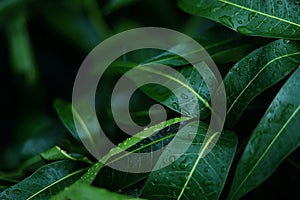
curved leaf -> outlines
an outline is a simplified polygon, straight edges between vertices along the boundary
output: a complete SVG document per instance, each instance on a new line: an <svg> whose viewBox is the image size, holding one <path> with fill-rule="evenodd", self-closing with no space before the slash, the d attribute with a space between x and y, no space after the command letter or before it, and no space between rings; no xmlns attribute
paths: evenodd
<svg viewBox="0 0 300 200"><path fill-rule="evenodd" d="M54 103L54 107L57 113L59 118L67 129L71 134L77 141L81 141L76 130L76 129L73 118L72 111L72 105L60 99L56 99Z"/></svg>
<svg viewBox="0 0 300 200"><path fill-rule="evenodd" d="M259 185L269 177L275 170L280 163L295 149L300 146L300 137L299 133L300 119L300 90L299 92L300 84L300 69L299 67L282 88L269 107L264 116L252 134L250 139L238 164L235 174L233 183L230 194L230 199L237 199Z"/></svg>
<svg viewBox="0 0 300 200"><path fill-rule="evenodd" d="M295 41L283 40L282 39L273 42L263 47L256 50L237 63L229 72L224 79L224 84L226 89L228 105L229 105L227 112L227 119L226 123L230 128L235 124L248 104L259 94L285 77L300 64L300 43Z"/></svg>
<svg viewBox="0 0 300 200"><path fill-rule="evenodd" d="M283 0L267 0L263 1L257 0L246 1L228 0L213 0L209 1L201 0L179 0L179 6L186 12L213 20L223 24L230 28L243 34L277 38L300 39L300 19L299 15L300 11L299 1Z"/></svg>
<svg viewBox="0 0 300 200"><path fill-rule="evenodd" d="M218 199L224 185L236 149L237 139L234 133L230 132L226 132L222 133L213 150L204 157L202 157L204 151L209 144L209 141L212 141L217 134L214 134L208 141L202 149L202 145L207 129L207 125L201 122L200 122L199 131L195 137L193 143L184 154L170 165L157 171L153 171L148 178L142 191L142 197L153 199ZM182 130L186 127L185 132L190 135L189 131L191 127L197 125L199 122L195 121L185 126ZM161 162L165 162L165 159L174 159L168 154L169 158L162 154L162 155L157 163L158 166Z"/></svg>
<svg viewBox="0 0 300 200"><path fill-rule="evenodd" d="M0 199L12 200L21 199L31 200L36 199L48 199L56 193L59 192L62 188L72 184L86 169L81 167L83 166L78 163L73 162L65 160L64 161L60 161L49 164L42 167L30 176L17 184L3 191L0 195Z"/></svg>
<svg viewBox="0 0 300 200"><path fill-rule="evenodd" d="M206 118L209 114L211 110L210 99L210 95L209 90L202 77L197 70L193 66L184 67L179 70L179 74L183 75L183 76L187 82L185 82L178 77L167 70L165 73L162 69L157 70L155 67L143 65L145 66L137 68L139 72L147 74L148 78L153 75L152 78L158 80L158 76L161 82L161 85L155 84L148 84L141 87L142 91L150 97L155 100L161 103L171 109L186 116L193 117L197 117ZM140 82L145 79L144 75L138 74L130 77L134 82ZM165 87L162 86L164 84L171 85L175 88L171 91ZM180 100L175 96L174 91L179 94L180 92ZM206 65L204 62L200 64ZM199 106L199 109L196 108Z"/></svg>
<svg viewBox="0 0 300 200"><path fill-rule="evenodd" d="M108 154L107 154L98 162L91 167L86 174L85 174L76 182L80 183L91 184L94 180L98 173L105 165L105 163L107 163L109 159L116 155L123 152L127 149L137 144L144 139L150 136L154 133L166 127L176 123L190 119L191 118L175 118L164 122L162 122L158 124L148 128L146 128L142 131L127 139L116 147L110 150ZM122 157L118 157L114 160L109 162L114 162L114 161L122 158ZM130 152L124 155L123 156L123 157L129 154Z"/></svg>
<svg viewBox="0 0 300 200"><path fill-rule="evenodd" d="M199 49L199 52L204 50L207 51L212 58L216 63L221 64L237 61L245 56L252 51L269 41L269 39L259 39L252 37L246 37L224 27L214 26L195 39L203 46L204 49ZM158 55L142 63L159 63L174 67L179 66L188 65L189 63L178 55L173 54L169 51ZM179 44L179 45L172 48L184 48L183 44ZM197 53L198 52L186 52L187 55Z"/></svg>

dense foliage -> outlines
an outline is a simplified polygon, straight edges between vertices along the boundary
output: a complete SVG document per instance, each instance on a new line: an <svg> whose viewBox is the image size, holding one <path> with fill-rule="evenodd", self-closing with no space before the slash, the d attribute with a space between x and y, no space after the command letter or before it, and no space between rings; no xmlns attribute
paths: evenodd
<svg viewBox="0 0 300 200"><path fill-rule="evenodd" d="M163 0L108 0L104 1L88 0L65 1L2 0L0 4L1 44L0 55L3 95L1 130L0 199L8 200L27 199L188 199L274 199L300 199L300 161L299 157L300 131L300 0L255 0L247 1L225 0ZM125 54L113 63L101 79L96 97L99 122L109 137L119 148L113 149L98 162L87 150L80 140L73 121L71 98L72 88L77 71L84 58L98 43L121 31L143 26L151 26L171 28L191 36L201 44L214 60L223 78L227 97L227 109L225 127L216 145L208 155L201 157L206 147L203 143L210 117L210 95L201 75L185 60L171 53L153 49L139 50ZM156 103L163 105L167 112L168 121L148 128L138 134L150 135L145 139L128 136L117 127L110 112L111 93L115 83L122 74L141 63L160 63L171 66L182 74L190 83L188 90L196 94L197 99L184 92L186 103L180 105L172 92L158 85L146 85L135 92L130 103L131 116L138 125L149 124L149 108ZM150 173L127 173L108 168L104 163L117 161L122 150L133 152L150 152L161 148L169 143L178 132L195 135L192 145L177 159L162 155L157 164L165 159L173 160L171 165ZM200 107L200 123L196 120L199 116L194 109L195 105ZM122 107L122 92L115 104ZM197 133L191 133L193 126L200 125ZM182 113L186 118L178 118ZM180 130L179 125L185 125ZM165 78L170 77L162 73Z"/></svg>

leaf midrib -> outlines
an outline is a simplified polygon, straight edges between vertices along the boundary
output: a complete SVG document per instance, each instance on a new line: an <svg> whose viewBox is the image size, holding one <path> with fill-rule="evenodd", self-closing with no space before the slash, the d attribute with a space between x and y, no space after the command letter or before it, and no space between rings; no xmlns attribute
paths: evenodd
<svg viewBox="0 0 300 200"><path fill-rule="evenodd" d="M214 139L215 137L219 135L217 131L216 133L212 133L214 134L209 138L208 139L199 153L199 154L192 168L184 185L177 199L178 200L183 196L184 192L187 187L187 186L191 179L195 170L196 170L196 166L197 167L200 160L202 158L205 151L210 144Z"/></svg>
<svg viewBox="0 0 300 200"><path fill-rule="evenodd" d="M267 147L261 156L254 165L246 176L243 180L239 186L233 194L232 197L234 197L245 183L249 177L253 172L258 165L268 152L272 146L282 133L287 126L297 113L300 109L300 104L295 111L292 114L286 122L281 128L273 139Z"/></svg>
<svg viewBox="0 0 300 200"><path fill-rule="evenodd" d="M201 96L192 88L188 85L179 80L174 77L167 74L162 73L161 71L157 71L153 69L146 68L140 67L139 69L153 73L154 73L161 76L165 77L175 82L176 82L188 90L196 96L205 106L206 107L211 111L212 109L208 102ZM147 65L146 63L145 65Z"/></svg>
<svg viewBox="0 0 300 200"><path fill-rule="evenodd" d="M37 195L43 192L49 188L55 185L68 178L75 175L87 170L89 168L85 168L78 170L69 174L54 182L45 187L32 195L25 200L29 200L33 198Z"/></svg>
<svg viewBox="0 0 300 200"><path fill-rule="evenodd" d="M276 20L284 22L295 26L300 27L300 24L299 24L295 22L284 19L276 16L272 15L259 11L243 6L226 0L217 0L219 1L232 6L246 10L250 12L256 13L260 15L262 15L269 18L276 19Z"/></svg>
<svg viewBox="0 0 300 200"><path fill-rule="evenodd" d="M275 58L270 61L260 69L258 73L252 78L246 86L241 92L235 99L234 101L229 108L227 112L227 116L236 104L237 102L240 98L250 86L255 80L268 66L274 62L283 58L284 58L300 54L300 52L296 52L291 54L286 54Z"/></svg>

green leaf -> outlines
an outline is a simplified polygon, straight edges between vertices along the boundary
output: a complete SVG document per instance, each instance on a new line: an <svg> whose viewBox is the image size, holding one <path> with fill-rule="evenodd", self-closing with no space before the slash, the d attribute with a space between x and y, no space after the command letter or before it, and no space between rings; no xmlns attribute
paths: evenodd
<svg viewBox="0 0 300 200"><path fill-rule="evenodd" d="M275 170L282 161L295 149L300 146L300 137L299 133L300 117L300 95L299 91L300 85L300 68L298 68L281 89L271 104L260 122L252 134L238 164L235 174L233 183L230 194L230 199L237 199L256 187L268 178Z"/></svg>
<svg viewBox="0 0 300 200"><path fill-rule="evenodd" d="M3 191L0 195L0 199L12 200L21 199L31 200L34 199L48 199L63 188L71 184L87 169L82 167L84 166L71 161L64 161L60 161L49 164L42 167L30 176L17 184Z"/></svg>
<svg viewBox="0 0 300 200"><path fill-rule="evenodd" d="M33 49L32 49L30 40L27 28L27 19L24 13L20 15L8 26L7 31L7 36L9 41L10 47L10 57L11 63L13 70L16 74L22 75L25 77L25 81L28 85L32 85L36 83L38 76L33 54Z"/></svg>
<svg viewBox="0 0 300 200"><path fill-rule="evenodd" d="M140 0L109 0L105 5L103 9L105 14L106 14L106 15L118 10L126 6L130 6L129 5L137 2Z"/></svg>
<svg viewBox="0 0 300 200"><path fill-rule="evenodd" d="M92 183L99 172L105 165L110 158L114 156L135 145L144 139L150 136L154 133L170 125L190 119L191 118L184 117L182 118L176 118L168 120L169 121L162 122L158 124L148 128L146 128L142 131L136 134L132 137L127 139L116 147L110 150L108 154L107 154L98 162L91 167L89 168L88 172L81 177L77 182L80 183L90 184ZM113 162L133 152L130 152L120 157L118 157L114 160L109 162Z"/></svg>
<svg viewBox="0 0 300 200"><path fill-rule="evenodd" d="M62 192L50 199L53 200L71 199L74 200L94 200L98 199L105 200L139 200L138 198L134 198L129 196L122 195L115 193L110 192L107 190L91 186L87 184L75 184L67 188Z"/></svg>
<svg viewBox="0 0 300 200"><path fill-rule="evenodd" d="M89 164L93 164L87 157L79 156L80 155L75 156L71 154L69 154L64 150L57 146L54 147L41 154L41 157L48 161L68 160L79 161L81 161Z"/></svg>
<svg viewBox="0 0 300 200"><path fill-rule="evenodd" d="M203 152L208 148L210 143L220 134L216 133L211 136L203 146L204 139L208 126L202 122L200 122L199 130L194 139L193 143L184 154L167 167L152 172L146 182L142 192L142 197L153 199L218 199L223 187L234 156L237 144L237 139L234 133L230 132L225 132L221 134L218 141L210 153L203 157ZM166 155L163 153L156 165L160 165L161 162L165 162L166 159L170 160L174 159L169 151ZM188 124L183 128L187 135L191 134L190 131L191 127L197 126L199 122L195 121ZM184 142L184 138L183 140L180 142Z"/></svg>
<svg viewBox="0 0 300 200"><path fill-rule="evenodd" d="M209 1L201 0L179 0L179 6L185 11L191 14L204 17L215 21L221 23L230 28L243 34L275 38L300 39L300 16L299 18L300 9L299 2L290 0L277 0L279 1L271 0L261 1L257 0L247 1L225 0L213 0Z"/></svg>
<svg viewBox="0 0 300 200"><path fill-rule="evenodd" d="M76 130L76 129L73 118L72 109L72 105L69 103L65 101L60 99L56 99L54 103L54 107L57 113L59 118L71 134L77 141L81 141Z"/></svg>
<svg viewBox="0 0 300 200"><path fill-rule="evenodd" d="M116 170L108 167L104 167L100 172L97 177L95 181L96 184L102 187L104 187L112 191L116 191L123 190L143 179L147 177L149 173L129 173ZM127 150L133 153L137 153L135 152L142 153L151 152L159 150L169 143L174 138L176 134L179 130L179 123L171 125L163 129L157 133L141 141Z"/></svg>
<svg viewBox="0 0 300 200"><path fill-rule="evenodd" d="M207 51L214 61L218 64L222 64L240 60L242 58L252 51L269 41L269 39L260 39L252 37L246 37L233 31L216 25L206 31L201 35L199 35L199 38L195 38L196 41L203 46L204 49L199 49L199 51L193 52L186 52L187 55L197 53L204 50ZM174 67L179 66L188 65L189 63L184 59L177 55L173 54L170 52L164 52L144 62L145 63L159 63ZM180 48L184 49L186 47L182 44L180 44L173 48Z"/></svg>
<svg viewBox="0 0 300 200"><path fill-rule="evenodd" d="M206 118L209 114L211 110L210 99L210 94L207 86L204 81L202 77L197 70L197 69L191 66L181 68L179 72L188 81L185 82L177 77L177 75L171 74L167 71L158 70L154 67L145 65L143 67L139 67L137 72L142 73L146 73L148 76L153 75L152 79L159 77L162 84L148 84L141 87L142 91L150 97L171 109L186 116L193 117L197 117ZM145 77L140 74L130 77L133 81L138 83L142 81ZM173 91L170 90L162 86L164 83L170 85L170 84L174 87ZM178 99L174 93L175 90L179 94L180 92L180 97L181 105ZM199 109L196 108L199 106Z"/></svg>
<svg viewBox="0 0 300 200"><path fill-rule="evenodd" d="M232 68L224 79L224 84L226 89L228 105L229 105L227 112L227 124L230 128L236 123L244 110L251 101L259 94L285 77L300 64L300 42L285 40L281 39L273 42L265 46L254 51L240 61Z"/></svg>

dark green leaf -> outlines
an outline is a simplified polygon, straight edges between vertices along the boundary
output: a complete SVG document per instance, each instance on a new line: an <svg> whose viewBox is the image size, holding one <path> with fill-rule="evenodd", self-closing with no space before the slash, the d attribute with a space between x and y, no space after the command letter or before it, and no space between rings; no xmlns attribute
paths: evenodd
<svg viewBox="0 0 300 200"><path fill-rule="evenodd" d="M281 39L273 42L265 46L254 51L237 63L230 71L224 79L224 84L226 89L228 105L229 105L227 113L227 124L230 128L236 123L244 110L251 101L253 99L259 94L285 77L300 64L300 42L285 40Z"/></svg>
<svg viewBox="0 0 300 200"><path fill-rule="evenodd" d="M221 64L237 61L245 56L252 51L264 44L269 40L265 39L261 39L250 37L246 37L242 35L230 30L223 27L218 26L214 26L206 31L196 39L204 48L208 52L212 58L216 63ZM186 60L177 55L173 54L169 52L165 52L146 61L143 63L159 63L164 64L170 66L181 66L190 64ZM184 44L180 44L173 48L186 48L182 45ZM188 54L199 53L197 52L185 52ZM199 49L199 51L203 51L203 49Z"/></svg>
<svg viewBox="0 0 300 200"><path fill-rule="evenodd" d="M226 0L213 0L209 1L203 0L179 0L179 6L186 12L213 20L223 24L230 28L243 34L277 38L300 39L300 19L299 15L300 11L299 1L295 0L267 0L263 1L257 0L248 1Z"/></svg>
<svg viewBox="0 0 300 200"><path fill-rule="evenodd" d="M106 4L103 9L105 14L110 14L110 13L122 8L129 5L134 3L140 0L109 0Z"/></svg>
<svg viewBox="0 0 300 200"><path fill-rule="evenodd" d="M197 69L191 66L182 68L178 71L182 74L189 84L186 83L175 75L161 70L158 70L154 67L149 67L145 65L145 66L138 68L140 73L146 73L148 76L153 75L152 79L159 77L163 83L161 85L155 84L149 84L142 87L143 92L153 99L161 103L171 109L186 116L193 117L199 117L204 118L208 116L211 109L210 100L210 96L208 88L205 83L202 77L197 70ZM146 78L140 74L130 78L135 82L139 82ZM165 87L160 86L164 84L171 84L177 88L171 91ZM181 105L178 99L174 93L175 90L179 94L180 92L180 97ZM199 109L196 108L199 106Z"/></svg>
<svg viewBox="0 0 300 200"><path fill-rule="evenodd" d="M23 75L27 84L31 85L37 82L37 71L34 59L33 52L27 28L27 20L25 14L19 14L19 16L8 26L7 31L7 37L9 37L10 51L11 62L13 70L16 74Z"/></svg>
<svg viewBox="0 0 300 200"><path fill-rule="evenodd" d="M110 152L103 157L102 157L100 161L95 164L90 168L89 168L88 172L81 177L77 182L80 183L84 183L91 184L94 180L98 173L104 166L109 160L111 158L114 156L135 145L144 139L150 136L154 133L164 128L173 124L175 124L182 121L188 120L190 118L176 118L163 122L162 122L151 127L147 128L146 128L142 131L136 134L132 137L127 139L116 147L110 150ZM133 152L129 152L121 157L118 157L114 160L109 162L113 162L124 157L130 153L132 153Z"/></svg>
<svg viewBox="0 0 300 200"><path fill-rule="evenodd" d="M200 123L199 130L192 144L185 153L170 165L166 167L151 173L142 191L142 196L151 199L218 199L224 185L237 145L237 139L234 133L230 132L225 132L221 134L218 141L212 150L203 158L203 152L207 149L209 145L218 135L218 133L213 134L202 147L203 142L205 135L207 132L207 125L201 122ZM197 120L196 122L192 122L181 129L185 131L187 135L190 134L190 129L199 123ZM158 166L161 162L165 162L165 159L173 159L169 152L167 157L163 153L157 164Z"/></svg>
<svg viewBox="0 0 300 200"><path fill-rule="evenodd" d="M266 112L264 116L252 134L237 167L233 183L230 194L230 199L237 199L256 187L268 178L275 170L280 163L294 150L300 145L299 124L300 126L300 95L299 91L300 85L300 68L298 68L285 84L275 98Z"/></svg>
<svg viewBox="0 0 300 200"><path fill-rule="evenodd" d="M65 190L54 197L50 199L53 200L60 200L64 199L81 200L94 200L98 199L105 200L138 200L138 198L134 198L129 196L122 195L110 192L109 191L104 189L98 188L85 184L75 184L70 187L65 189Z"/></svg>
<svg viewBox="0 0 300 200"><path fill-rule="evenodd" d="M15 185L3 191L0 195L0 199L12 200L21 199L25 199L29 200L34 199L48 199L52 196L58 192L63 188L73 183L86 169L81 165L77 163L70 161L59 161L43 166L33 174L27 178Z"/></svg>
<svg viewBox="0 0 300 200"><path fill-rule="evenodd" d="M64 125L72 135L77 141L80 141L80 139L76 130L76 129L73 118L72 111L72 106L71 104L64 101L60 99L56 99L54 103L54 107L58 115L58 116Z"/></svg>

